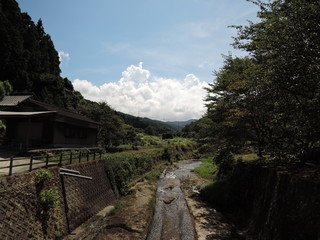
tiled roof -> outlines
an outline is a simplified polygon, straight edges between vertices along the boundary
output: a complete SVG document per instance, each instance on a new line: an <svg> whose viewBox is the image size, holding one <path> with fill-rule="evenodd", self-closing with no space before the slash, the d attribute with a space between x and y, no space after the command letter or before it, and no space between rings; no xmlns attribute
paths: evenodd
<svg viewBox="0 0 320 240"><path fill-rule="evenodd" d="M14 107L18 105L20 103L27 100L41 108L42 110L39 111L46 111L55 112L56 114L70 118L79 120L83 121L97 125L101 124L97 122L92 120L85 116L61 108L41 102L37 101L32 98L32 95L11 95L9 96L5 96L1 102L0 100L0 107ZM7 108L6 111L8 111ZM32 113L35 114L35 112Z"/></svg>
<svg viewBox="0 0 320 240"><path fill-rule="evenodd" d="M71 111L53 106L54 105L51 105L41 102L31 99L30 100L31 102L46 110L50 111L54 111L59 115L71 118L76 119L83 121L92 123L96 125L100 125L101 124L95 121L94 121L87 117Z"/></svg>
<svg viewBox="0 0 320 240"><path fill-rule="evenodd" d="M0 111L0 117L24 117L29 116L42 115L46 115L56 113L55 111L46 111L38 112L40 111L32 112L20 112L4 111Z"/></svg>
<svg viewBox="0 0 320 240"><path fill-rule="evenodd" d="M5 96L1 102L0 100L0 106L15 106L24 101L30 98L31 97L33 96L31 95L13 95L11 96Z"/></svg>

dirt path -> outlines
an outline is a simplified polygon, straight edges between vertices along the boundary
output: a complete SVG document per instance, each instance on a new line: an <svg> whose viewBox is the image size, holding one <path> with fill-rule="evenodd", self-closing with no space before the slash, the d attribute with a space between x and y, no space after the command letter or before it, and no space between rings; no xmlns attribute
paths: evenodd
<svg viewBox="0 0 320 240"><path fill-rule="evenodd" d="M25 172L30 170L30 158L18 158L20 159L15 159L13 160L13 164L12 173L16 173ZM10 164L10 159L6 158L0 158L0 174L4 174L5 175L9 174ZM42 161L37 160L33 160L33 169L44 167L46 166L46 163ZM24 165L22 166L17 166L19 165ZM50 165L53 165L51 162Z"/></svg>

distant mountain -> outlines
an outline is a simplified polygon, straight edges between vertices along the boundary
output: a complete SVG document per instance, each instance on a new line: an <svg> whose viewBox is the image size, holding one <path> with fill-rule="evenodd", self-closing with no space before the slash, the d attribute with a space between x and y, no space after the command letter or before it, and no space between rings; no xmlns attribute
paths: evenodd
<svg viewBox="0 0 320 240"><path fill-rule="evenodd" d="M183 121L170 121L164 122L168 125L172 127L170 128L176 129L174 130L180 131L182 128L191 123L197 121L196 119L189 119L191 120Z"/></svg>
<svg viewBox="0 0 320 240"><path fill-rule="evenodd" d="M144 118L134 116L129 114L127 114L120 112L116 112L124 121L127 124L132 126L136 128L142 129L146 129L148 127L162 128L163 127L168 128L172 130L176 130L174 128L164 122L143 117Z"/></svg>
<svg viewBox="0 0 320 240"><path fill-rule="evenodd" d="M156 128L166 128L174 131L178 131L182 129L184 126L193 122L197 120L194 119L186 121L171 121L165 122L157 120L153 120L149 118L143 117L138 117L120 112L116 112L124 121L127 124L132 126L136 128L142 129L144 130L151 127Z"/></svg>

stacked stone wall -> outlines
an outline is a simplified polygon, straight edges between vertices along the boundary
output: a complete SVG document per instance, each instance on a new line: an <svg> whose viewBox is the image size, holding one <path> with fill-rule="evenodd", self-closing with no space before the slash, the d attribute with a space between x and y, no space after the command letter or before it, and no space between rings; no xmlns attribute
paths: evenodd
<svg viewBox="0 0 320 240"><path fill-rule="evenodd" d="M65 190L69 212L68 211L68 216L71 230L75 229L78 226L94 215L108 204L115 200L115 196L113 192L112 188L108 179L104 167L104 161L96 161L89 164L85 163L75 164L68 167L70 169L79 171L83 175L87 176L92 177L92 180L88 180L74 177L64 176Z"/></svg>
<svg viewBox="0 0 320 240"><path fill-rule="evenodd" d="M60 176L58 167L53 167L48 169L52 174L51 178L46 180L43 186L40 187L36 180L36 172L27 173L0 177L0 240L33 239L60 239L68 233L64 202ZM93 216L100 210L113 201L115 197L104 169L104 161L100 160L83 163L70 165L67 168L79 171L84 175L90 176L94 179L92 181L64 176L65 192L67 200L69 224L71 231L88 219ZM39 192L42 190L47 190L52 188L57 189L59 197L57 207L48 210L44 215L44 210L39 200Z"/></svg>

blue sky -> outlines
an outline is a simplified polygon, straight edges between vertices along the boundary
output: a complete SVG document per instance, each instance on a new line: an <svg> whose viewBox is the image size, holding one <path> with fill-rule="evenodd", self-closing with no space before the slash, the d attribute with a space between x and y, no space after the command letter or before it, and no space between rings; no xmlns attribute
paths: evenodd
<svg viewBox="0 0 320 240"><path fill-rule="evenodd" d="M206 91L200 90L208 82L213 82L212 72L219 69L224 61L221 55L231 53L238 56L246 54L235 50L230 45L237 32L228 25L247 25L247 20L256 20L257 7L253 4L244 0L140 0L136 1L128 0L119 0L115 1L107 0L17 0L22 11L27 12L35 22L41 17L46 32L50 35L61 58L62 77L66 77L74 83L74 87L81 92L86 98L97 101L107 101L114 109L135 115L144 116L161 120L185 120L189 118L198 118L204 113L203 100ZM188 100L185 94L192 95L199 94L197 99Z"/></svg>

